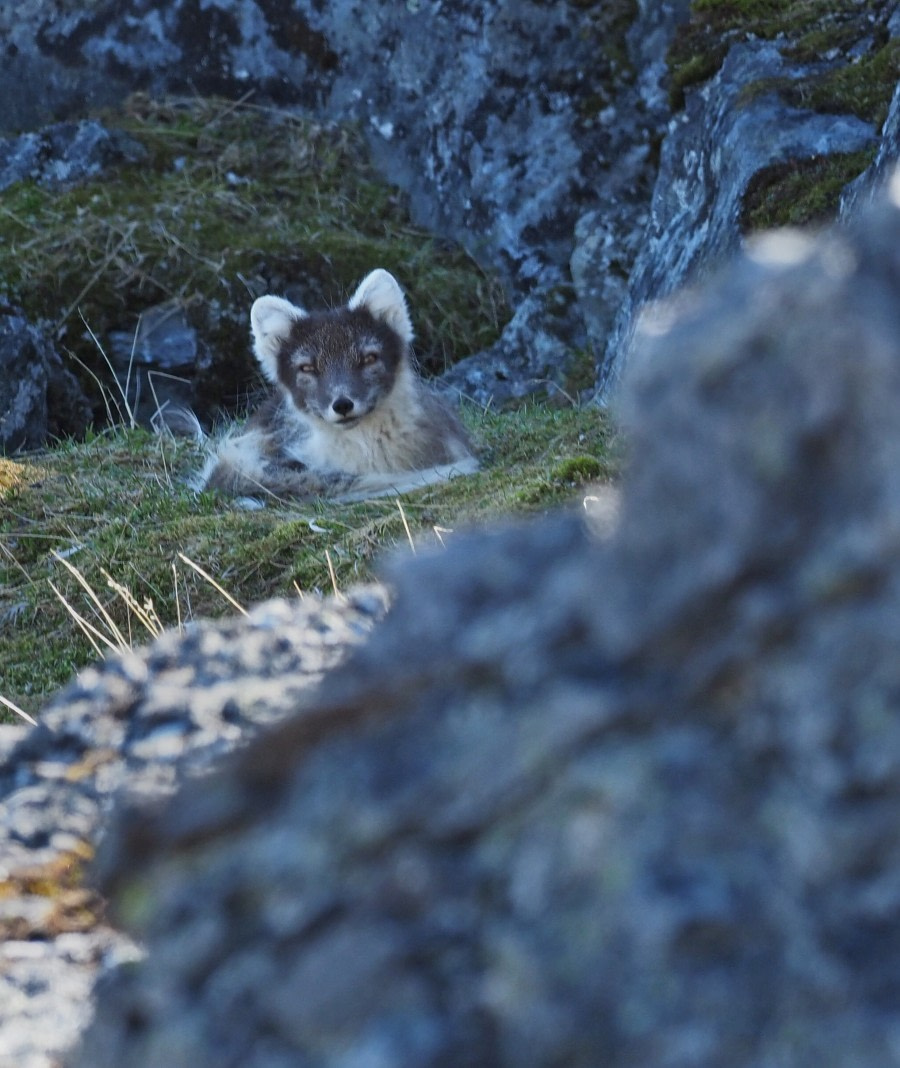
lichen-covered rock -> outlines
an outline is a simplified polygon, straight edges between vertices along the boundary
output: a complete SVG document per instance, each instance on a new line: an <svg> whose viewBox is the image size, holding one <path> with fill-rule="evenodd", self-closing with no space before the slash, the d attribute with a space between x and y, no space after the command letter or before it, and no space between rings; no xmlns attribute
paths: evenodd
<svg viewBox="0 0 900 1068"><path fill-rule="evenodd" d="M85 120L77 123L63 123L53 124L36 132L0 139L0 191L16 182L33 181L46 187L95 179L112 165L139 162L147 155L142 145L120 131L110 131L97 122Z"/></svg>
<svg viewBox="0 0 900 1068"><path fill-rule="evenodd" d="M896 640L900 590L900 202L815 241L783 233L756 246L715 284L646 321L623 409L632 440L619 524L607 542L593 542L578 519L559 519L457 539L444 554L403 562L392 612L366 645L282 726L163 808L124 812L107 838L101 870L123 920L147 943L147 960L109 975L98 991L98 1014L72 1066L464 1065L818 1065L892 1064L900 1031L900 707Z"/></svg>
<svg viewBox="0 0 900 1068"><path fill-rule="evenodd" d="M150 647L104 661L80 674L40 715L40 725L29 731L6 727L0 737L0 1017L0 1064L26 1068L54 1068L90 1020L92 982L100 968L133 961L141 952L130 939L104 922L102 901L83 884L83 867L93 854L116 793L158 797L171 792L185 774L200 774L259 730L287 715L301 693L339 663L351 645L361 640L385 608L385 591L367 586L337 603L270 601L238 620L197 624L181 638L173 630Z"/></svg>
<svg viewBox="0 0 900 1068"><path fill-rule="evenodd" d="M63 364L61 358L42 333L15 309L0 314L0 453L10 453L24 449L39 448L50 437L58 438L82 434L90 422L91 412L89 404L76 378Z"/></svg>
<svg viewBox="0 0 900 1068"><path fill-rule="evenodd" d="M711 272L739 247L741 239L740 217L743 198L753 176L767 166L780 161L853 152L875 144L876 132L869 124L851 115L825 114L790 106L770 87L779 79L799 78L802 71L785 60L776 42L758 42L734 45L715 77L688 96L684 110L674 119L664 141L647 226L629 281L626 295L605 345L605 354L597 370L601 395L608 400L615 392L630 349L640 312L648 302L664 298L685 284Z"/></svg>

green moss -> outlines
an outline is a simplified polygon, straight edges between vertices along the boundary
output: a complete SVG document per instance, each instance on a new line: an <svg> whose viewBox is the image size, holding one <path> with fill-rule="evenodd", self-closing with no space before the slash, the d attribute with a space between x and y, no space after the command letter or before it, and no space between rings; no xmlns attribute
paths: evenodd
<svg viewBox="0 0 900 1068"><path fill-rule="evenodd" d="M368 163L362 140L352 128L319 125L281 112L217 101L153 103L136 97L123 114L105 115L106 123L123 128L147 148L146 162L121 168L98 181L59 191L21 182L0 193L0 241L8 252L0 261L0 291L35 319L50 322L63 347L100 374L108 373L81 317L102 342L110 329L134 329L142 310L163 300L179 299L207 342L248 377L253 367L247 349L247 314L253 297L265 291L285 292L308 303L330 305L347 296L365 272L382 265L396 274L408 293L414 313L420 359L427 370L436 371L494 341L508 314L501 288L462 251L437 241L410 223L402 196L379 181Z"/></svg>
<svg viewBox="0 0 900 1068"><path fill-rule="evenodd" d="M860 152L791 160L765 168L754 175L744 195L740 223L743 233L780 226L824 223L835 216L844 186L865 170L874 157L875 149Z"/></svg>
<svg viewBox="0 0 900 1068"><path fill-rule="evenodd" d="M403 497L401 511L395 498L350 505L318 500L248 512L211 493L195 494L186 488L186 477L201 463L200 449L190 441L155 438L141 430L105 432L85 443L65 445L6 464L15 468L0 502L0 694L34 715L49 694L98 654L51 588L51 582L70 606L110 638L111 630L67 564L77 568L130 645L150 639L148 626L109 583L108 576L128 590L156 627L235 611L221 593L182 560L181 553L209 573L243 606L274 595L331 593L330 559L340 588L371 577L377 557L392 547L408 544L404 518L416 540L435 545L452 540L463 527L513 514L544 511L574 498L582 481L614 477L617 466L616 440L604 415L596 408L560 409L531 405L503 413L466 409L465 417L483 462L479 474Z"/></svg>
<svg viewBox="0 0 900 1068"><path fill-rule="evenodd" d="M850 5L826 0L693 0L690 20L677 29L669 50L670 92L673 107L683 107L685 90L712 76L719 68L733 43L754 39L777 40L784 57L802 63L813 63L817 66L798 85L822 83L821 103L814 105L823 110L848 110L866 117L877 113L889 99L893 85L886 91L880 71L876 78L878 85L867 94L859 85L851 92L841 87L841 74L836 80L820 71L821 61L831 53L847 56L854 50L872 58L884 48L887 36L884 24L889 12L876 0L864 0ZM835 72L850 70L857 64L846 59L835 68ZM848 109L836 101L855 97L858 103ZM848 81L857 83L858 74L847 74ZM825 106L827 100L834 100L834 106Z"/></svg>
<svg viewBox="0 0 900 1068"><path fill-rule="evenodd" d="M808 90L792 86L785 89L789 99L818 111L855 114L878 129L883 125L893 92L900 78L900 41L893 40L854 63L834 69L813 80Z"/></svg>
<svg viewBox="0 0 900 1068"><path fill-rule="evenodd" d="M551 476L558 481L571 484L577 484L601 477L604 469L602 464L596 457L583 455L568 458L554 468Z"/></svg>

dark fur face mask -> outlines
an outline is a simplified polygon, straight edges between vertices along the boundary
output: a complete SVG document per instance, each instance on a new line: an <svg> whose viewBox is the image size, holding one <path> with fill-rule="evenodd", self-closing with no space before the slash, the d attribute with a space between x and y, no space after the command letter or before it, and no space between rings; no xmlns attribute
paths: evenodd
<svg viewBox="0 0 900 1068"><path fill-rule="evenodd" d="M382 399L389 394L396 380L397 370L406 353L406 344L393 329L374 317L366 308L309 315L295 321L288 336L282 343L276 360L278 383L298 411L338 426L351 426L374 410Z"/></svg>
<svg viewBox="0 0 900 1068"><path fill-rule="evenodd" d="M259 297L250 311L255 354L267 379L283 391L297 411L330 424L351 426L372 412L393 387L401 364L407 359L413 332L403 293L393 276L381 268L370 273L361 283L346 307L330 312L310 314L278 296Z"/></svg>

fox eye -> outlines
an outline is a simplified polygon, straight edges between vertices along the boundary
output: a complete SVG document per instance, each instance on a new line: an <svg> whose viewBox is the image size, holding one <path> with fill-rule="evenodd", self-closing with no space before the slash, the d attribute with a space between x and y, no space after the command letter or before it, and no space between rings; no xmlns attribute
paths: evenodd
<svg viewBox="0 0 900 1068"><path fill-rule="evenodd" d="M316 368L313 363L305 362L298 366L298 371L303 374L312 375L316 374Z"/></svg>
<svg viewBox="0 0 900 1068"><path fill-rule="evenodd" d="M374 348L367 348L362 350L360 357L360 366L369 366L375 363L379 359L380 351Z"/></svg>

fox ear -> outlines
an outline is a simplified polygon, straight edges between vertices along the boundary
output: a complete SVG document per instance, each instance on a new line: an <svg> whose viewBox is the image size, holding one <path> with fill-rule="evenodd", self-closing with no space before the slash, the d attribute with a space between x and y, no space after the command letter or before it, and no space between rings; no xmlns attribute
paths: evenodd
<svg viewBox="0 0 900 1068"><path fill-rule="evenodd" d="M307 317L307 312L284 299L276 296L266 295L257 299L252 306L250 315L255 354L266 377L273 383L277 382L277 358L282 342L288 337L295 322Z"/></svg>
<svg viewBox="0 0 900 1068"><path fill-rule="evenodd" d="M375 318L384 322L389 326L407 343L412 341L414 333L403 292L395 279L388 271L378 268L365 277L350 300L348 306L352 310L365 307Z"/></svg>

